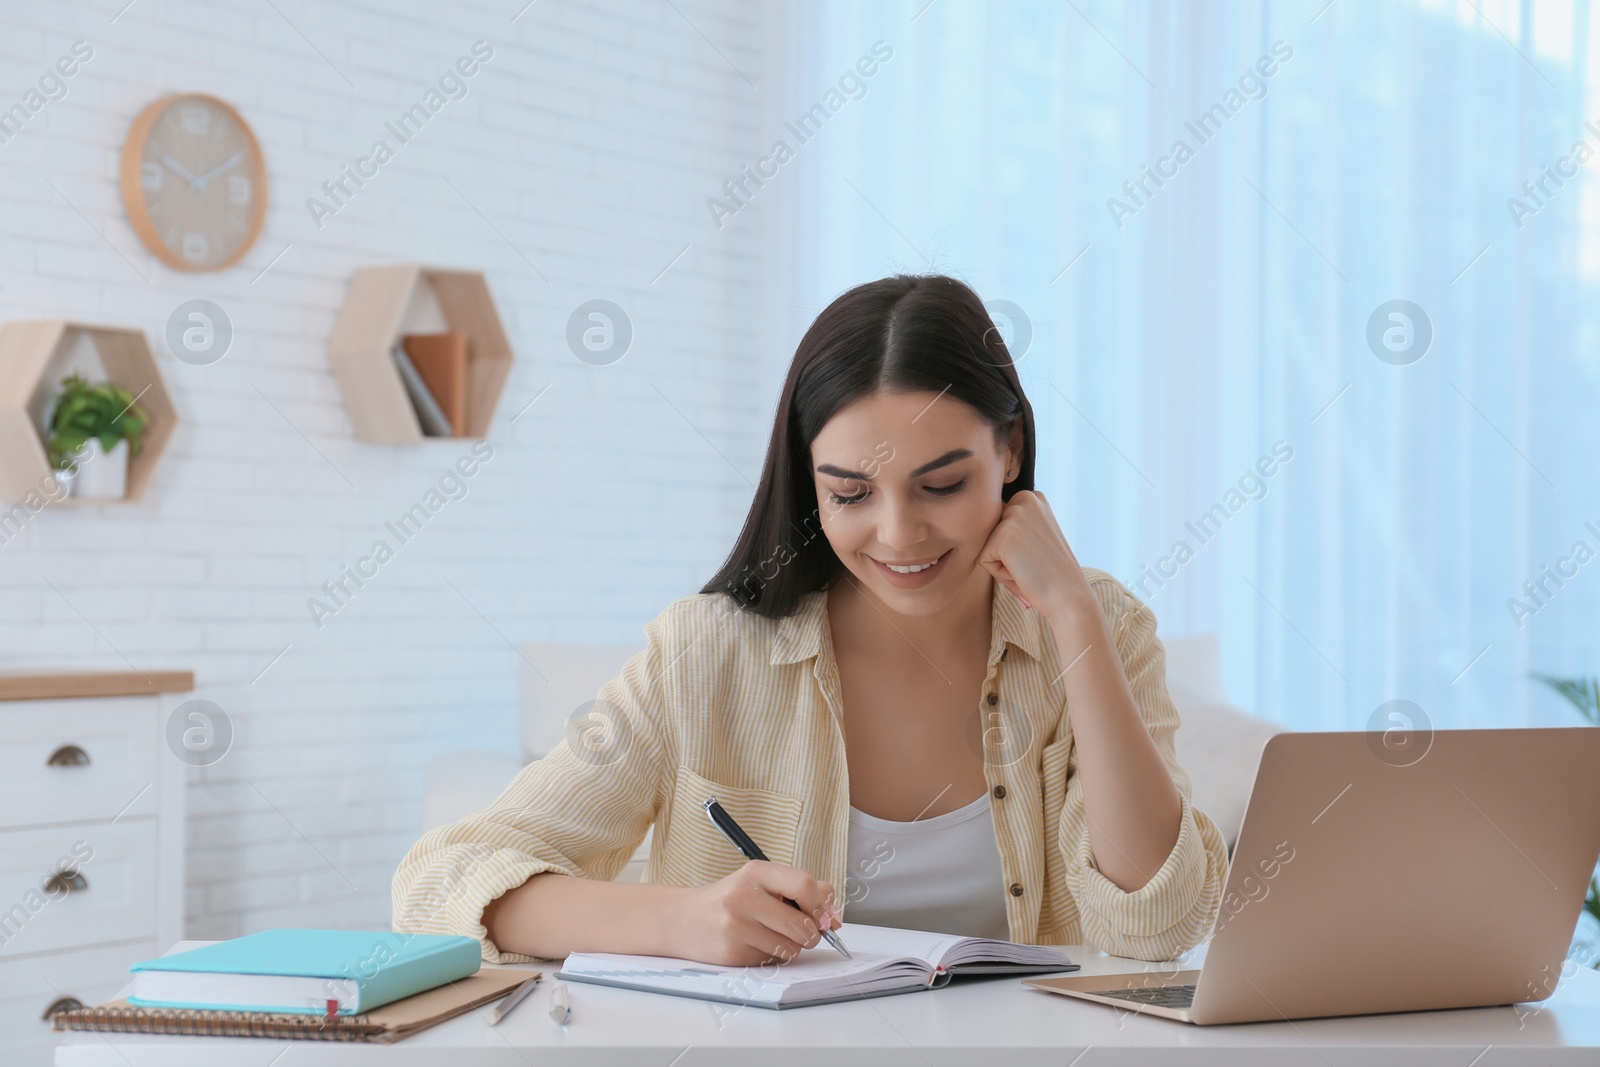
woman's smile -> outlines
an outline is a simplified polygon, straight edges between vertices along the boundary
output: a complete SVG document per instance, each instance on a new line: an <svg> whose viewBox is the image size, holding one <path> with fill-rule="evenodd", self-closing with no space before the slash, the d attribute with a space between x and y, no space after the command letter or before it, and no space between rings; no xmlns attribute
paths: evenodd
<svg viewBox="0 0 1600 1067"><path fill-rule="evenodd" d="M936 557L918 560L889 562L869 556L881 576L897 588L908 589L927 585L936 579L943 571L942 563L955 549L950 549Z"/></svg>

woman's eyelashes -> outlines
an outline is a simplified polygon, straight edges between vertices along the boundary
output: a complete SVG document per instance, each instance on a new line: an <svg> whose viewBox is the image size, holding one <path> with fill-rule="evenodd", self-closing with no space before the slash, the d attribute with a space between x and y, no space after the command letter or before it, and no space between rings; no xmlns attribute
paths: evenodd
<svg viewBox="0 0 1600 1067"><path fill-rule="evenodd" d="M857 504L867 496L867 491L863 490L858 493L847 497L830 491L830 498L835 505L846 506Z"/></svg>
<svg viewBox="0 0 1600 1067"><path fill-rule="evenodd" d="M830 491L829 495L832 502L837 506L849 506L861 503L869 494L868 490L863 489L856 493L848 496ZM948 497L961 490L966 484L966 478L947 486L928 486L922 487L930 494L937 497Z"/></svg>

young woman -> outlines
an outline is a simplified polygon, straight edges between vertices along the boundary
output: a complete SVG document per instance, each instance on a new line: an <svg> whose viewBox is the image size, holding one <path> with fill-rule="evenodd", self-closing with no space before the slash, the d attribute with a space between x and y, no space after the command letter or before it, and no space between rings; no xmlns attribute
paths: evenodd
<svg viewBox="0 0 1600 1067"><path fill-rule="evenodd" d="M580 950L656 954L734 965L788 958L848 917L851 921L1057 944L1090 943L1117 955L1164 960L1200 942L1219 906L1227 854L1215 825L1188 802L1189 778L1173 757L1178 717L1165 688L1163 651L1151 610L1107 573L1080 566L1034 477L1034 417L1006 348L976 293L951 277L898 275L848 290L821 313L800 342L782 394L759 488L732 556L700 593L678 600L645 628L647 644L598 695L603 731L569 739L522 771L491 808L425 834L405 856L393 883L394 929L476 936L489 962L524 962ZM714 795L767 854L768 862L744 862L702 810ZM645 883L610 882L654 825Z"/></svg>

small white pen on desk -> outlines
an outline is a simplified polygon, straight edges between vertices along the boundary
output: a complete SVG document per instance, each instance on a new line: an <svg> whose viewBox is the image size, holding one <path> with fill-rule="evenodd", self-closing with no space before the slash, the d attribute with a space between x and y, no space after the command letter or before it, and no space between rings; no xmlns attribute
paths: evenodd
<svg viewBox="0 0 1600 1067"><path fill-rule="evenodd" d="M567 983L557 981L552 985L549 1014L553 1021L564 1025L571 1020L571 1013L569 989Z"/></svg>
<svg viewBox="0 0 1600 1067"><path fill-rule="evenodd" d="M540 976L536 974L514 988L489 1015L488 1026L496 1026L530 993L540 980Z"/></svg>

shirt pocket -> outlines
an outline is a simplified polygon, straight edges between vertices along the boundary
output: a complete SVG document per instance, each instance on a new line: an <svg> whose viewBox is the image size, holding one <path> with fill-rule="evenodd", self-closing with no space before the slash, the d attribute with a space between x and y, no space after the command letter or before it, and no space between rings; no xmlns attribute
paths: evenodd
<svg viewBox="0 0 1600 1067"><path fill-rule="evenodd" d="M664 834L659 830L660 861L654 878L661 883L690 886L709 884L733 872L746 862L737 849L711 821L703 806L707 798L714 797L774 864L793 865L803 801L799 797L761 789L735 787L710 780L685 767L678 768Z"/></svg>

